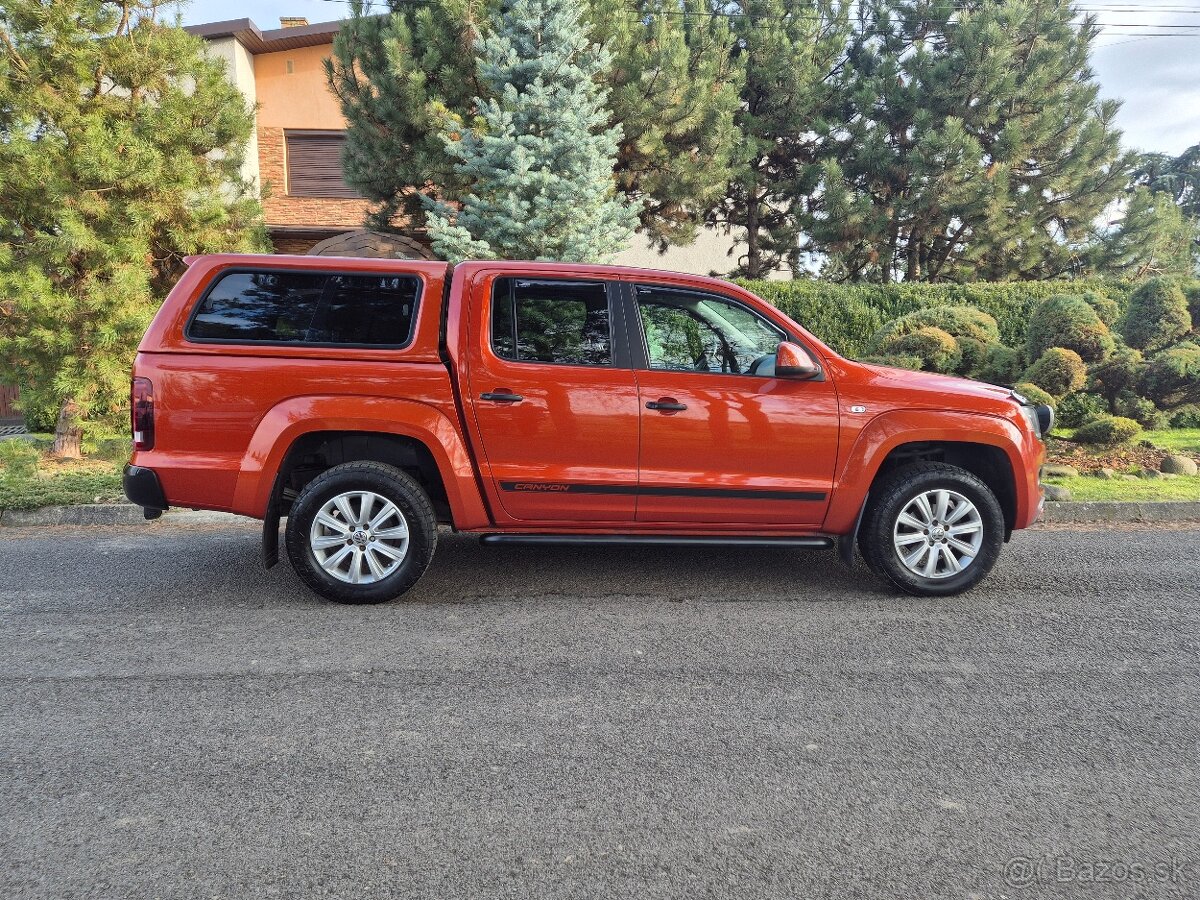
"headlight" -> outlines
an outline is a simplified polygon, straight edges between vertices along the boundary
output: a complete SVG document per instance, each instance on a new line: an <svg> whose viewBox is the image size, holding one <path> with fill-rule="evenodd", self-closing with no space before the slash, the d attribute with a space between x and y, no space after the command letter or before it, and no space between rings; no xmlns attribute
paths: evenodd
<svg viewBox="0 0 1200 900"><path fill-rule="evenodd" d="M1021 413L1030 429L1034 434L1040 437L1042 433L1039 418L1037 411L1033 406L1022 404L1020 408Z"/></svg>

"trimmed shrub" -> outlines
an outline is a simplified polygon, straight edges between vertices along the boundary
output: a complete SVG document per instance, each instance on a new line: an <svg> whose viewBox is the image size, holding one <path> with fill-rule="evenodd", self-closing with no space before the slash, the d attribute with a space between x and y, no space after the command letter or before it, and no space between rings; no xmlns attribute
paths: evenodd
<svg viewBox="0 0 1200 900"><path fill-rule="evenodd" d="M1083 361L1075 351L1058 347L1052 347L1044 352L1025 372L1022 380L1036 384L1052 396L1061 397L1083 387L1087 379L1087 368Z"/></svg>
<svg viewBox="0 0 1200 900"><path fill-rule="evenodd" d="M1119 343L1113 354L1107 360L1091 369L1089 389L1104 396L1110 404L1115 404L1117 399L1121 394L1134 391L1145 368L1143 353Z"/></svg>
<svg viewBox="0 0 1200 900"><path fill-rule="evenodd" d="M1124 394L1118 398L1113 410L1115 415L1133 419L1145 428L1153 430L1167 427L1168 417L1151 400L1132 394Z"/></svg>
<svg viewBox="0 0 1200 900"><path fill-rule="evenodd" d="M1193 402L1200 402L1200 344L1192 342L1183 342L1159 353L1151 359L1140 379L1141 393L1148 397L1163 407L1171 407Z"/></svg>
<svg viewBox="0 0 1200 900"><path fill-rule="evenodd" d="M1053 346L1072 350L1087 362L1098 362L1107 357L1114 350L1114 340L1108 328L1101 320L1097 312L1084 296L1062 294L1047 299L1039 305L1028 326L1026 345L1029 359L1036 360Z"/></svg>
<svg viewBox="0 0 1200 900"><path fill-rule="evenodd" d="M1189 404L1176 410L1169 420L1170 427L1175 428L1200 428L1200 404Z"/></svg>
<svg viewBox="0 0 1200 900"><path fill-rule="evenodd" d="M919 372L923 366L923 360L916 356L891 356L881 355L860 357L859 361L866 363L883 366L906 369Z"/></svg>
<svg viewBox="0 0 1200 900"><path fill-rule="evenodd" d="M1058 407L1055 398L1034 384L1022 382L1015 385L1013 389L1035 404L1046 404L1054 408Z"/></svg>
<svg viewBox="0 0 1200 900"><path fill-rule="evenodd" d="M986 352L976 376L981 380L997 384L1010 385L1017 381L1025 367L1023 356L1020 352L999 344L994 344L986 348Z"/></svg>
<svg viewBox="0 0 1200 900"><path fill-rule="evenodd" d="M1079 295L1096 311L1101 323L1110 328L1114 326L1120 317L1120 306L1113 300L1103 294L1096 291L1087 291Z"/></svg>
<svg viewBox="0 0 1200 900"><path fill-rule="evenodd" d="M962 352L955 338L944 330L930 326L925 326L908 333L893 332L876 348L884 356L907 356L919 358L922 362L922 368L928 371L943 373L955 372L962 360Z"/></svg>
<svg viewBox="0 0 1200 900"><path fill-rule="evenodd" d="M1167 347L1192 330L1192 323L1187 300L1177 282L1167 278L1154 278L1139 286L1132 294L1120 325L1120 330L1129 346L1148 351L1154 351Z"/></svg>
<svg viewBox="0 0 1200 900"><path fill-rule="evenodd" d="M875 353L892 354L897 341L906 336L928 328L938 329L954 338L959 352L958 361L952 369L937 368L933 371L963 374L975 373L983 363L987 347L999 341L999 331L995 319L986 313L969 307L939 306L911 312L889 323L873 336L869 349Z"/></svg>
<svg viewBox="0 0 1200 900"><path fill-rule="evenodd" d="M1104 446L1114 446L1128 442L1141 433L1142 429L1137 422L1124 417L1102 416L1077 429L1074 433L1074 440L1081 443Z"/></svg>
<svg viewBox="0 0 1200 900"><path fill-rule="evenodd" d="M1061 425L1068 428L1077 428L1096 418L1109 413L1109 408L1104 398L1095 394L1083 392L1077 392L1068 395L1059 403L1056 412Z"/></svg>

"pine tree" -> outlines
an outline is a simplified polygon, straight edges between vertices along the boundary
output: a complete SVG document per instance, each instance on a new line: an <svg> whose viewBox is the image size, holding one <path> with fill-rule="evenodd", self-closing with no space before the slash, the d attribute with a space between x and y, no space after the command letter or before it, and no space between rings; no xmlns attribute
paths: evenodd
<svg viewBox="0 0 1200 900"><path fill-rule="evenodd" d="M26 408L58 411L54 452L64 456L79 455L84 417L119 421L128 402L128 369L137 343L165 290L182 269L184 254L256 248L263 239L257 202L249 198L239 172L253 120L240 93L225 80L223 64L204 58L202 41L156 20L157 1L7 0L0 10L0 287L0 377L18 382Z"/></svg>
<svg viewBox="0 0 1200 900"><path fill-rule="evenodd" d="M1050 277L1072 269L1074 250L1087 239L1093 219L1121 192L1129 160L1119 152L1120 132L1113 126L1118 103L1101 100L1088 61L1095 25L1073 23L1076 12L1066 0L1033 0L1029 4L990 0L948 4L926 0L876 0L861 7L857 33L849 47L835 157L826 162L819 198L806 221L812 249L827 254L826 274L840 279L932 281Z"/></svg>
<svg viewBox="0 0 1200 900"><path fill-rule="evenodd" d="M842 0L744 0L735 4L721 4L735 22L734 58L744 66L740 109L736 117L739 150L726 194L710 220L746 237L747 253L735 273L748 278L761 278L783 265L798 266L802 203L816 189L830 116L836 96L834 76L839 69L848 32L847 3Z"/></svg>
<svg viewBox="0 0 1200 900"><path fill-rule="evenodd" d="M613 165L620 134L619 126L606 127L605 91L597 82L611 61L608 52L589 43L574 0L517 0L497 18L487 37L477 40L478 78L494 99L477 98L478 121L467 127L458 117L448 116L441 134L459 177L470 184L464 193L429 202L429 227L435 252L447 259L502 258L590 261L607 258L625 245L636 222L636 209L615 191Z"/></svg>
<svg viewBox="0 0 1200 900"><path fill-rule="evenodd" d="M1119 220L1098 235L1086 252L1089 273L1139 278L1164 275L1189 276L1196 270L1197 223L1186 218L1181 208L1165 193L1153 193L1145 187L1136 187L1124 202Z"/></svg>
<svg viewBox="0 0 1200 900"><path fill-rule="evenodd" d="M623 125L615 167L618 189L639 205L641 231L663 245L689 242L697 224L724 192L734 140L733 116L738 104L737 64L728 57L729 25L724 16L712 16L705 0L587 0L581 4L592 41L606 47L614 59L604 78L610 90L607 105L608 125ZM476 74L473 46L481 25L500 10L502 0L389 0L390 11L379 16L360 0L352 0L350 16L337 38L327 72L348 123L345 161L348 180L377 204L372 227L391 228L401 215L405 227L421 229L426 224L422 196L441 188L453 194L461 190L453 162L437 135L436 125L446 113L470 119L475 97L492 98Z"/></svg>

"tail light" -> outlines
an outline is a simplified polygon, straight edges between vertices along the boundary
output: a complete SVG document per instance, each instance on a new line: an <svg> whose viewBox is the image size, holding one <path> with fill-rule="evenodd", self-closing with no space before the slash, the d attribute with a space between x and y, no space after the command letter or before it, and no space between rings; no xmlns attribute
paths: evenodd
<svg viewBox="0 0 1200 900"><path fill-rule="evenodd" d="M136 377L131 380L131 421L133 445L135 450L153 450L155 436L154 427L154 409L153 386L148 378Z"/></svg>

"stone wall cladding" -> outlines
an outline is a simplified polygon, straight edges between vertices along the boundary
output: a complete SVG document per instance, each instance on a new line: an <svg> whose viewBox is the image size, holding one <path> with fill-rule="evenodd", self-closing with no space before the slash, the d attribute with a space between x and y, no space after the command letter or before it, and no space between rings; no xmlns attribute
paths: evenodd
<svg viewBox="0 0 1200 900"><path fill-rule="evenodd" d="M361 228L370 206L369 201L356 199L305 197L291 197L287 195L286 156L284 129L261 127L257 129L260 179L268 194L262 202L267 226L300 226L318 228Z"/></svg>

